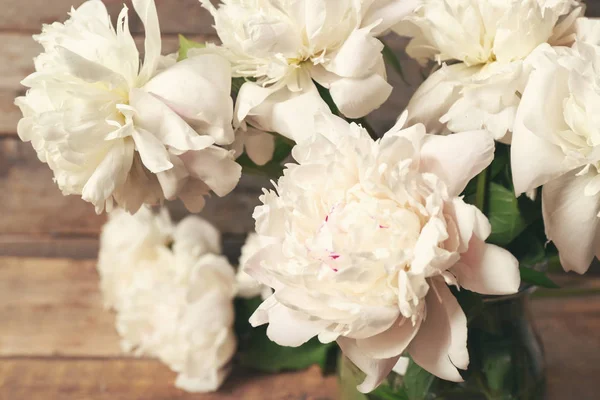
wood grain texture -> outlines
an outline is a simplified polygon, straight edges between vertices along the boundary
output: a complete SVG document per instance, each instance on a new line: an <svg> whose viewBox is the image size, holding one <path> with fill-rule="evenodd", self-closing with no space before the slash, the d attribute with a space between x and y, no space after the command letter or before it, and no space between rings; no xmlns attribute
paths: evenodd
<svg viewBox="0 0 600 400"><path fill-rule="evenodd" d="M186 395L172 387L174 376L167 368L152 360L129 360L127 356L120 353L112 313L103 310L94 261L77 261L65 259L37 259L10 257L0 257L0 325L0 399L149 399L197 398L206 399L334 399L335 378L321 378L318 370L273 376L253 375L238 370L218 395L194 397ZM600 373L600 297L597 289L594 295L559 297L540 297L533 300L533 314L545 346L548 374L548 400L570 399L595 400L600 387L597 377ZM600 289L600 279L572 276L562 281L570 288Z"/></svg>
<svg viewBox="0 0 600 400"><path fill-rule="evenodd" d="M3 206L0 222L0 245L16 238L27 236L35 239L97 237L106 217L96 215L92 206L77 196L63 196L52 180L52 173L48 166L39 161L31 145L12 138L0 139L0 202ZM224 233L242 234L253 229L254 222L251 216L253 208L259 203L258 199L262 187L270 186L268 180L255 177L244 177L234 192L224 198L212 197L208 199L206 207L200 215L209 220ZM181 202L172 202L168 205L175 220L181 219L187 213Z"/></svg>
<svg viewBox="0 0 600 400"><path fill-rule="evenodd" d="M336 377L322 377L318 366L305 371L268 375L254 374L243 371L237 371L232 374L218 393L208 394L194 394L186 393L174 387L175 374L157 361L128 359L93 360L77 359L0 359L0 398L11 400L164 400L337 400Z"/></svg>
<svg viewBox="0 0 600 400"><path fill-rule="evenodd" d="M0 31L8 31L37 33L41 30L42 24L48 24L56 21L61 22L66 20L71 7L79 7L85 0L54 0L50 3L46 0L2 0L2 13L0 13ZM155 0L162 32L166 34L171 33L192 33L205 34L211 32L212 19L209 13L201 7L199 0ZM125 3L129 9L130 23L132 32L143 32L143 27L133 8L131 0L103 0L114 22Z"/></svg>
<svg viewBox="0 0 600 400"><path fill-rule="evenodd" d="M120 355L119 340L114 327L114 319L112 314L103 310L95 261L75 261L64 259L55 260L19 258L0 258L0 339L0 356L76 356L103 357Z"/></svg>

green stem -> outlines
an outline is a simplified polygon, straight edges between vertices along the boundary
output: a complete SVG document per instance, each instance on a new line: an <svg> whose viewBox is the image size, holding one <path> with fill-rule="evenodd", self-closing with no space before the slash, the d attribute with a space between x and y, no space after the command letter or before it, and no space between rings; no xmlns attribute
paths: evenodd
<svg viewBox="0 0 600 400"><path fill-rule="evenodd" d="M488 169L486 169L480 173L477 178L477 186L476 191L475 206L485 213L486 200L487 186L487 179Z"/></svg>

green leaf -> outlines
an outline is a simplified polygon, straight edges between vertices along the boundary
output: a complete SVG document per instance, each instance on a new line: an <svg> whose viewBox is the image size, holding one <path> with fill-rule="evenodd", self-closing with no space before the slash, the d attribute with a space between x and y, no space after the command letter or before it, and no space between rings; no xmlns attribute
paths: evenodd
<svg viewBox="0 0 600 400"><path fill-rule="evenodd" d="M504 246L509 244L526 229L530 222L521 213L519 207L519 202L512 191L496 183L493 182L489 184L489 190L487 198L487 215L492 227L492 232L488 240L491 243Z"/></svg>
<svg viewBox="0 0 600 400"><path fill-rule="evenodd" d="M242 78L233 78L231 87L232 93L235 96L237 96L243 84L246 83L246 79Z"/></svg>
<svg viewBox="0 0 600 400"><path fill-rule="evenodd" d="M508 168L510 168L510 146L502 144L497 142L495 151L494 158L489 168L490 170L490 179L492 180L499 176L500 174Z"/></svg>
<svg viewBox="0 0 600 400"><path fill-rule="evenodd" d="M179 42L180 44L178 56L178 61L181 61L187 59L188 51L193 48L204 48L206 45L202 43L187 39L186 37L180 34L179 37Z"/></svg>
<svg viewBox="0 0 600 400"><path fill-rule="evenodd" d="M387 45L384 41L380 39L380 40L384 45L382 52L383 57L385 62L389 64L398 74L404 83L408 82L406 81L402 66L399 60L391 47Z"/></svg>
<svg viewBox="0 0 600 400"><path fill-rule="evenodd" d="M375 400L410 400L407 393L405 387L401 387L400 389L396 390L388 386L381 385L374 391L369 394L369 398Z"/></svg>
<svg viewBox="0 0 600 400"><path fill-rule="evenodd" d="M537 271L531 268L520 266L520 273L522 282L534 285L545 288L554 289L560 288L561 287L554 282L543 272Z"/></svg>
<svg viewBox="0 0 600 400"><path fill-rule="evenodd" d="M431 387L435 381L436 377L418 365L411 359L403 380L404 380L404 386L408 400L422 400L426 399Z"/></svg>
<svg viewBox="0 0 600 400"><path fill-rule="evenodd" d="M317 339L313 339L301 346L296 348L290 347L282 347L271 341L267 336L265 327L255 328L251 339L246 346L246 350L241 352L239 360L243 366L265 372L274 373L286 370L295 370L304 369L316 364L324 370L327 364L329 350L335 349L335 343L325 344L320 343Z"/></svg>
<svg viewBox="0 0 600 400"><path fill-rule="evenodd" d="M484 356L483 365L483 372L487 382L487 386L493 391L501 391L510 385L514 378L513 377L514 370L511 344L510 341L506 344L502 345L499 344L493 348Z"/></svg>
<svg viewBox="0 0 600 400"><path fill-rule="evenodd" d="M276 136L275 141L275 149L273 154L272 163L280 164L287 159L291 152L295 144L293 141L282 136L277 134L273 134Z"/></svg>

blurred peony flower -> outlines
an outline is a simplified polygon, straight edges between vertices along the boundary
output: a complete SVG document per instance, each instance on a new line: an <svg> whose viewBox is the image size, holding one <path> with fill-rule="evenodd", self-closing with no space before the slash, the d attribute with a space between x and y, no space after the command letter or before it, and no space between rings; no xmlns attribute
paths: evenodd
<svg viewBox="0 0 600 400"><path fill-rule="evenodd" d="M516 193L520 194L543 185L542 195L543 213L547 236L558 248L562 265L567 271L586 272L595 256L600 256L600 218L600 83L600 47L579 41L573 48L542 46L532 56L533 72L523 95L517 116L511 151L513 179Z"/></svg>
<svg viewBox="0 0 600 400"><path fill-rule="evenodd" d="M222 51L233 64L233 75L250 79L241 88L237 100L235 115L238 125L245 121L262 130L277 132L297 141L306 136L306 121L311 120L318 111L328 112L329 108L322 99L313 80L329 90L334 101L341 113L350 118L362 117L380 106L390 95L392 88L386 81L385 67L382 55L383 44L375 38L388 30L416 7L418 0L310 0L304 1L226 0L216 9L209 0L201 0L202 4L213 14L218 35L223 43Z"/></svg>
<svg viewBox="0 0 600 400"><path fill-rule="evenodd" d="M530 68L524 61L539 44L565 45L573 44L576 20L583 12L583 6L577 0L425 0L417 12L396 27L397 33L413 37L407 48L408 54L422 63L432 60L439 62L458 61L462 63L443 67L429 77L411 101L407 109L411 118L410 122L424 122L430 131L441 133L480 129L485 129L491 132L497 140L509 143L520 98L525 86Z"/></svg>
<svg viewBox="0 0 600 400"><path fill-rule="evenodd" d="M176 381L178 387L188 391L201 392L217 390L229 372L229 362L236 349L236 338L233 330L234 314L233 300L236 288L235 275L232 267L220 253L220 234L211 224L195 216L188 217L177 225L173 225L166 210L157 215L144 207L134 216L120 210L113 211L102 232L98 267L105 304L116 311L116 327L122 339L122 349L138 354L157 357L179 374Z"/></svg>
<svg viewBox="0 0 600 400"><path fill-rule="evenodd" d="M223 197L237 185L242 169L234 162L232 153L214 144L231 144L234 140L232 127L233 103L230 95L231 75L228 61L215 54L202 55L175 64L172 58L161 57L161 39L154 0L134 0L133 4L146 29L144 63L140 64L138 51L129 30L127 8L120 13L115 30L105 7L101 1L91 0L71 12L71 17L64 23L45 25L41 34L34 37L45 49L35 60L36 71L22 82L29 88L27 95L16 99L24 117L19 123L18 132L22 140L32 142L39 158L53 170L55 181L65 195L76 194L96 206L96 211L111 210L115 203L131 212L137 211L143 203L153 204L180 197L191 211L199 211L204 205L203 196L212 191Z"/></svg>
<svg viewBox="0 0 600 400"><path fill-rule="evenodd" d="M260 295L264 300L272 294L272 290L267 286L260 283L255 279L246 273L244 269L247 263L255 253L265 246L266 242L257 234L254 232L249 234L245 243L241 250L241 255L239 261L239 267L237 275L238 291L238 296L244 298L253 298Z"/></svg>
<svg viewBox="0 0 600 400"><path fill-rule="evenodd" d="M373 390L393 368L402 354L407 351L415 362L435 375L448 380L462 381L458 369L467 369L468 362L466 317L447 285L465 288L483 294L509 294L518 291L520 280L517 260L506 250L484 243L491 230L488 220L476 207L466 204L459 195L469 180L489 165L494 154L494 141L487 132L478 131L446 136L426 135L423 124L402 129L406 115L379 141L372 141L364 129L324 113L315 123L317 133L311 141L294 148L293 155L299 164L290 164L276 185L276 191L266 191L254 213L258 235L271 243L255 254L246 265L246 271L259 281L275 289L275 293L262 304L250 320L253 325L269 323L268 336L280 345L299 346L316 335L323 342L337 341L344 353L368 375L359 388L363 393Z"/></svg>

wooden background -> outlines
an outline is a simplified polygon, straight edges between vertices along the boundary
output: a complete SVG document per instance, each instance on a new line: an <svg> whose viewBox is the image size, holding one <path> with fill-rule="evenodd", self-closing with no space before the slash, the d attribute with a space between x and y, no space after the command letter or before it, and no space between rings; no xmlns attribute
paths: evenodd
<svg viewBox="0 0 600 400"><path fill-rule="evenodd" d="M237 370L218 395L188 395L173 388L174 374L156 361L131 358L120 353L112 315L102 310L95 264L99 232L105 217L95 215L93 208L75 196L63 197L52 181L51 171L38 160L30 144L20 142L15 132L20 112L13 104L14 97L25 93L19 82L32 71L32 59L41 49L30 37L39 32L42 24L65 19L70 6L82 4L82 0L0 0L0 396L0 400L71 399L290 399L336 399L335 377L322 377L317 369L274 376L255 375ZM561 297L543 297L534 302L536 319L546 345L550 380L550 399L596 399L600 397L600 298L594 294L600 287L596 279L561 278L570 289ZM245 178L235 192L223 199L211 200L202 215L216 225L224 234L227 252L234 260L245 233L254 228L250 210L257 204L260 188L269 184L262 180ZM216 40L209 15L199 5L197 0L156 0L164 38L164 53L177 50L177 34L182 33L196 40ZM420 81L420 73L414 63L402 56L408 83L404 83L390 70L390 77L395 87L392 99L369 119L380 133L391 126ZM105 0L113 17L120 11L123 1ZM169 204L175 219L185 215L185 209L178 203ZM141 38L143 29L138 19L132 18L132 30ZM392 36L388 41L396 50L404 47L404 40ZM600 15L600 2L592 2L590 7L593 14Z"/></svg>

